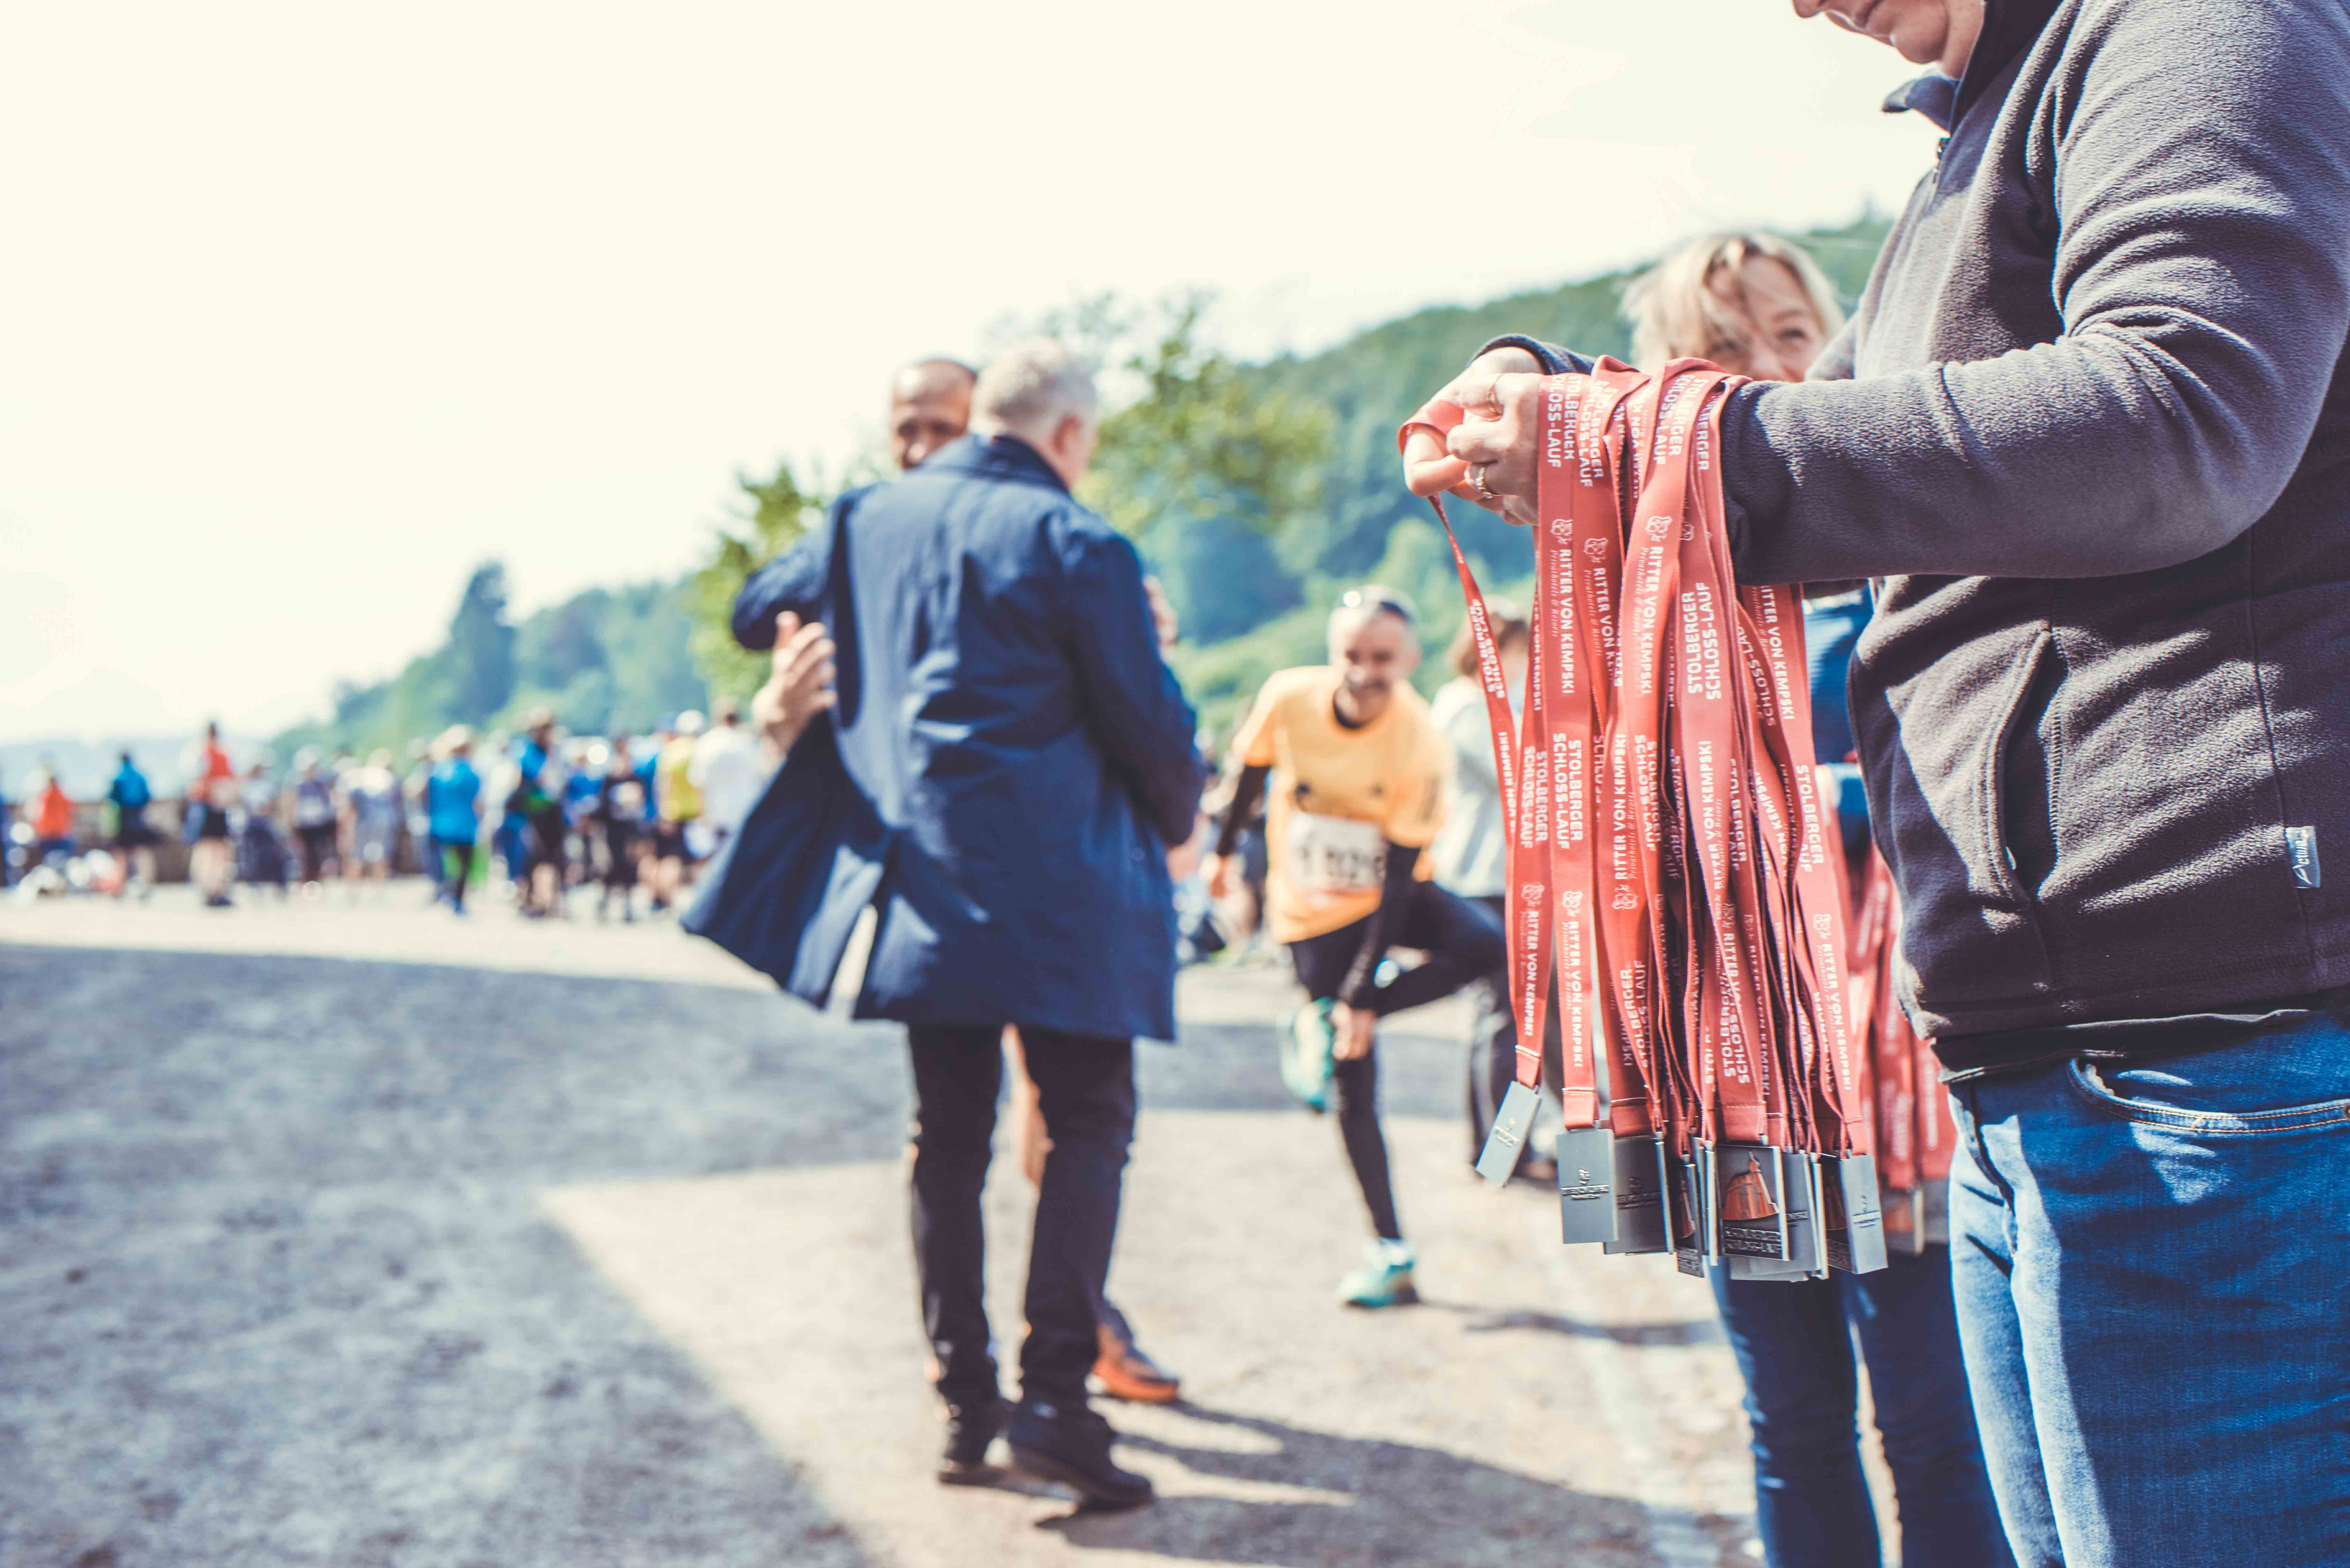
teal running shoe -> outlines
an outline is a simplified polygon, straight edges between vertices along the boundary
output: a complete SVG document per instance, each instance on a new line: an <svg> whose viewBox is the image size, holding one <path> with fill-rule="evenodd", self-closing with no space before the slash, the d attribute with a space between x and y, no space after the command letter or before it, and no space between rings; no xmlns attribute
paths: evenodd
<svg viewBox="0 0 2350 1568"><path fill-rule="evenodd" d="M1376 1241L1366 1262L1342 1280L1337 1296L1341 1304L1366 1310L1415 1304L1419 1301L1414 1279L1414 1256L1411 1249L1400 1242Z"/></svg>
<svg viewBox="0 0 2350 1568"><path fill-rule="evenodd" d="M1318 1114L1328 1110L1333 1074L1335 1030L1332 1021L1335 1000L1310 1002L1291 1014L1279 1046L1279 1064L1284 1085L1304 1106Z"/></svg>

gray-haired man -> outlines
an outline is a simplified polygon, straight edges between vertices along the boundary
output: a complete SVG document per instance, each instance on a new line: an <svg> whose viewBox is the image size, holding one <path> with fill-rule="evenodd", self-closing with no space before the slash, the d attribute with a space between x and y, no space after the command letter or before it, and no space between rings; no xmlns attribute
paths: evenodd
<svg viewBox="0 0 2350 1568"><path fill-rule="evenodd" d="M1173 1035L1174 920L1165 848L1191 836L1201 780L1191 711L1160 655L1157 621L1134 548L1069 494L1089 462L1099 423L1091 375L1055 344L1012 348L983 370L973 391L973 430L896 482L843 497L820 530L757 575L737 603L736 635L747 647L772 647L778 616L832 630L837 649L807 649L831 668L828 723L765 723L790 753L771 800L779 820L806 804L806 832L741 843L776 865L810 866L810 888L761 888L760 906L808 911L775 963L803 995L827 992L848 922L868 902L879 916L856 1015L905 1022L914 1069L913 1218L922 1308L951 1429L941 1480L970 1479L1005 1423L981 1289L981 1189L989 1166L1007 1024L1018 1027L1051 1140L1040 1183L1021 1359L1023 1400L1005 1434L1020 1464L1111 1505L1147 1501L1150 1483L1111 1460L1111 1430L1086 1404L1135 1106L1131 1040ZM711 907L690 923L718 937L735 928L731 910ZM776 719L773 692L754 711Z"/></svg>

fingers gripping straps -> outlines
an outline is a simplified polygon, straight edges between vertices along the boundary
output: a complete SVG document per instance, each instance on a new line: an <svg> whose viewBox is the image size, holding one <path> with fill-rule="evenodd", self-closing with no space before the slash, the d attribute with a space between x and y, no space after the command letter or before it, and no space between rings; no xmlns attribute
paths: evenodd
<svg viewBox="0 0 2350 1568"><path fill-rule="evenodd" d="M1449 454L1446 442L1450 433L1465 421L1465 412L1460 405L1440 398L1427 402L1399 431L1399 451L1406 460L1408 481L1414 493L1432 499L1466 479L1467 463ZM1449 534L1450 524L1440 501L1436 509Z"/></svg>
<svg viewBox="0 0 2350 1568"><path fill-rule="evenodd" d="M1561 1090L1569 1129L1610 1125L1617 1137L1662 1136L1676 1155L1728 1139L1831 1157L1868 1151L1868 1112L1854 1084L1841 883L1831 867L1825 808L1813 774L1801 621L1792 589L1739 589L1730 565L1720 459L1721 404L1741 379L1702 361L1679 360L1653 377L1605 358L1591 370L1544 379L1537 453L1534 649L1522 716L1513 712L1481 592L1443 508L1438 452L1464 411L1440 400L1421 410L1399 433L1415 490L1429 494L1449 539L1469 610L1509 826L1507 915L1520 1084L1535 1088L1551 978L1555 975L1564 1052ZM1606 1113L1594 1054L1607 1048L1612 1066Z"/></svg>

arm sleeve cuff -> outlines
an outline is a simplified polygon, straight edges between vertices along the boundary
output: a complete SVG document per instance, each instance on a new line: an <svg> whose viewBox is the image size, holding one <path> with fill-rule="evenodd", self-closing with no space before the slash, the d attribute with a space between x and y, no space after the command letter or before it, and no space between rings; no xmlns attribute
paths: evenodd
<svg viewBox="0 0 2350 1568"><path fill-rule="evenodd" d="M1546 374L1587 373L1592 369L1592 361L1582 356L1528 336L1518 334L1505 334L1491 339L1477 351L1479 356L1503 347L1519 348L1534 355L1542 364Z"/></svg>

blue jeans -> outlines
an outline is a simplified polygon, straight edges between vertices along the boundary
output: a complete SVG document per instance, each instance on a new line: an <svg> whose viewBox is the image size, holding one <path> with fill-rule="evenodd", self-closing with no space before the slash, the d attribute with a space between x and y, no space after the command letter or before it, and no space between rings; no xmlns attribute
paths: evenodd
<svg viewBox="0 0 2350 1568"><path fill-rule="evenodd" d="M1949 1249L1932 1246L1920 1257L1897 1257L1885 1272L1794 1282L1734 1280L1712 1270L1712 1285L1726 1332L1746 1383L1754 1457L1758 1531L1771 1568L1880 1568L1882 1548L1858 1448L1854 1334L1867 1362L1877 1421L1893 1478L1901 1526L1903 1568L2011 1568L1978 1439L1953 1313Z"/></svg>
<svg viewBox="0 0 2350 1568"><path fill-rule="evenodd" d="M2350 1563L2350 1017L2335 1012L2219 1049L2095 1069L2079 1060L1960 1085L1954 1095L1960 1139L1950 1183L1955 1287L1962 1340L1994 1488L2016 1557L2026 1568L2200 1568Z"/></svg>

